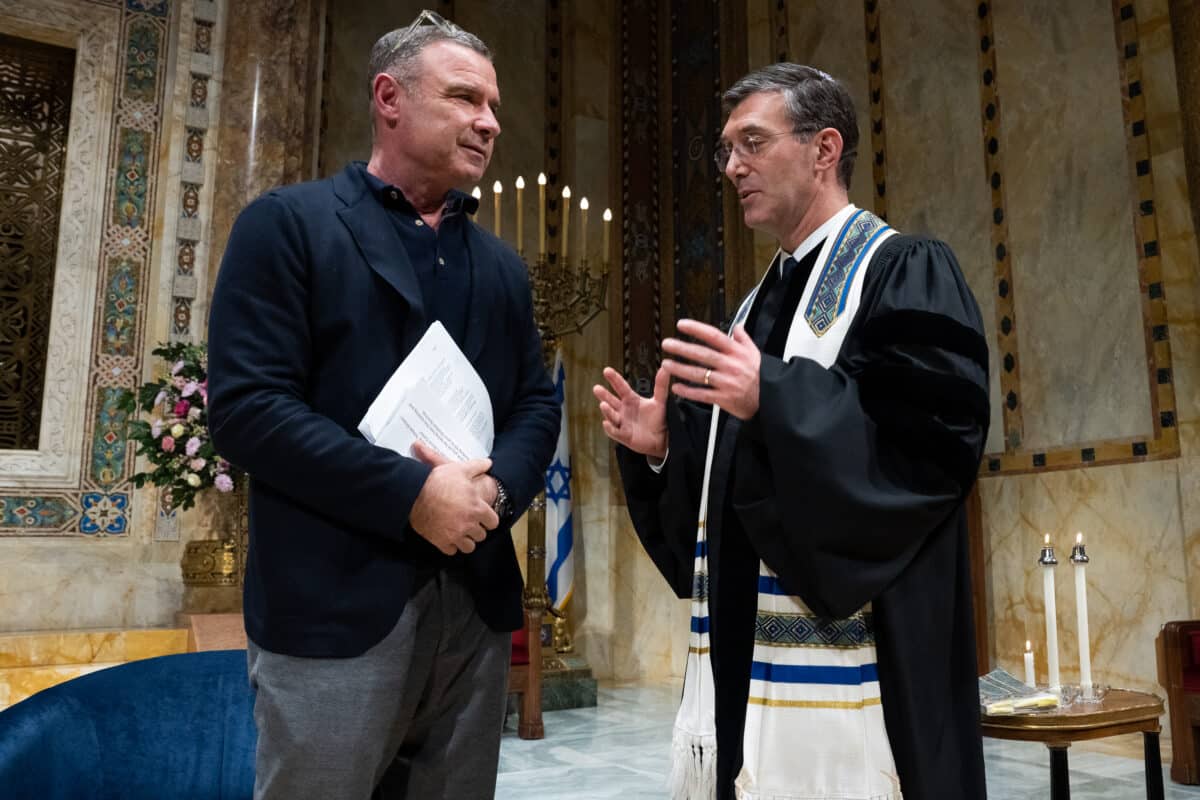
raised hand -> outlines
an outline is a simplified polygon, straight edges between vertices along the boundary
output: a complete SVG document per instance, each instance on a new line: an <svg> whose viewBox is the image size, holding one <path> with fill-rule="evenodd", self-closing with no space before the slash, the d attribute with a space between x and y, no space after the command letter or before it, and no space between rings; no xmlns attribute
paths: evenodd
<svg viewBox="0 0 1200 800"><path fill-rule="evenodd" d="M696 343L670 338L664 339L662 345L664 353L675 358L664 359L660 371L665 371L677 381L670 390L679 397L701 403L716 405L726 412L742 420L750 419L757 412L759 404L759 380L761 353L741 324L735 327L731 337L717 328L694 320L683 319L676 324L680 332L695 339Z"/></svg>
<svg viewBox="0 0 1200 800"><path fill-rule="evenodd" d="M414 530L445 554L452 555L458 552L469 553L500 523L498 517L484 497L489 482L482 480L491 466L491 459L479 459L463 462L452 462L420 441L413 446L414 456L433 467L411 510L409 521Z"/></svg>
<svg viewBox="0 0 1200 800"><path fill-rule="evenodd" d="M652 397L644 398L637 394L616 370L606 367L602 373L612 390L598 384L593 386L593 393L599 402L604 433L612 440L627 447L635 452L660 460L666 457L668 441L666 421L666 403L669 380L668 374L660 368L656 375Z"/></svg>

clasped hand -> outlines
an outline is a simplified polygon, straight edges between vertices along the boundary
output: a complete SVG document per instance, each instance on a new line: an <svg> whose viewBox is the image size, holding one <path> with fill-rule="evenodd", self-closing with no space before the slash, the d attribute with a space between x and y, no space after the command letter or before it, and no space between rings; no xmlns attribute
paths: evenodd
<svg viewBox="0 0 1200 800"><path fill-rule="evenodd" d="M478 459L462 462L452 462L422 442L413 445L414 457L433 467L412 508L409 521L412 528L446 555L474 552L477 544L485 539L488 532L499 526L499 519L492 507L498 491L495 479L488 472L492 463L490 459Z"/></svg>
<svg viewBox="0 0 1200 800"><path fill-rule="evenodd" d="M744 421L757 413L759 402L759 375L762 354L740 324L729 337L716 327L685 318L677 324L679 332L696 340L692 343L669 337L662 342L663 352L672 357L664 360L656 374L653 394L649 399L638 395L615 369L607 366L602 373L610 386L594 385L593 393L599 403L604 432L612 440L650 458L661 460L666 456L668 442L665 410L668 387L677 397L714 405Z"/></svg>

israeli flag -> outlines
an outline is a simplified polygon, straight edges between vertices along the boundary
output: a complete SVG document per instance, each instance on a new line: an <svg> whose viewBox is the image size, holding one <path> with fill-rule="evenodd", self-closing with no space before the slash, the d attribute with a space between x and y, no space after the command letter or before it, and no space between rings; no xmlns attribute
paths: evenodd
<svg viewBox="0 0 1200 800"><path fill-rule="evenodd" d="M567 409L565 398L565 372L560 349L556 354L553 372L556 396L561 408L561 426L554 458L545 473L546 523L546 537L547 589L552 607L563 609L569 601L573 588L573 522L570 483L571 473Z"/></svg>

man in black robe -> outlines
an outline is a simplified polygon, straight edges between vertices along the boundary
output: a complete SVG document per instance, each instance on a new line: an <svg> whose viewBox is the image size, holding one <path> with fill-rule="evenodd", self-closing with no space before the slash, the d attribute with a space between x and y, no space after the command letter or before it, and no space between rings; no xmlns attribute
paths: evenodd
<svg viewBox="0 0 1200 800"><path fill-rule="evenodd" d="M975 480L988 426L987 347L978 308L950 249L941 242L896 235L885 241L862 266L861 301L829 366L805 357L782 358L802 299L821 246L822 225L845 209L858 135L853 104L844 88L822 71L778 63L743 78L724 97L728 119L716 160L739 193L746 225L778 237L783 254L799 254L789 272L772 265L744 321L730 336L698 321L680 320L682 339L663 340L665 355L651 398L639 397L614 369L604 370L609 387L595 386L606 434L615 441L631 518L647 552L680 598L692 596L700 497L713 405L720 409L706 515L711 655L715 690L717 798L732 798L742 759L760 560L817 615L842 620L871 603L883 717L905 800L981 799L986 795L980 731L965 500Z"/></svg>

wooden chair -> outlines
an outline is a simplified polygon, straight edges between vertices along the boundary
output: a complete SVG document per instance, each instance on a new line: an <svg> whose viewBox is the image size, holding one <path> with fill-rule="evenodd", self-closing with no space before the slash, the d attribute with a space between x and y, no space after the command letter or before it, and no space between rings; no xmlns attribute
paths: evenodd
<svg viewBox="0 0 1200 800"><path fill-rule="evenodd" d="M1158 679L1166 691L1171 725L1172 749L1171 780L1183 784L1200 784L1200 620L1166 622L1163 626L1156 640Z"/></svg>

